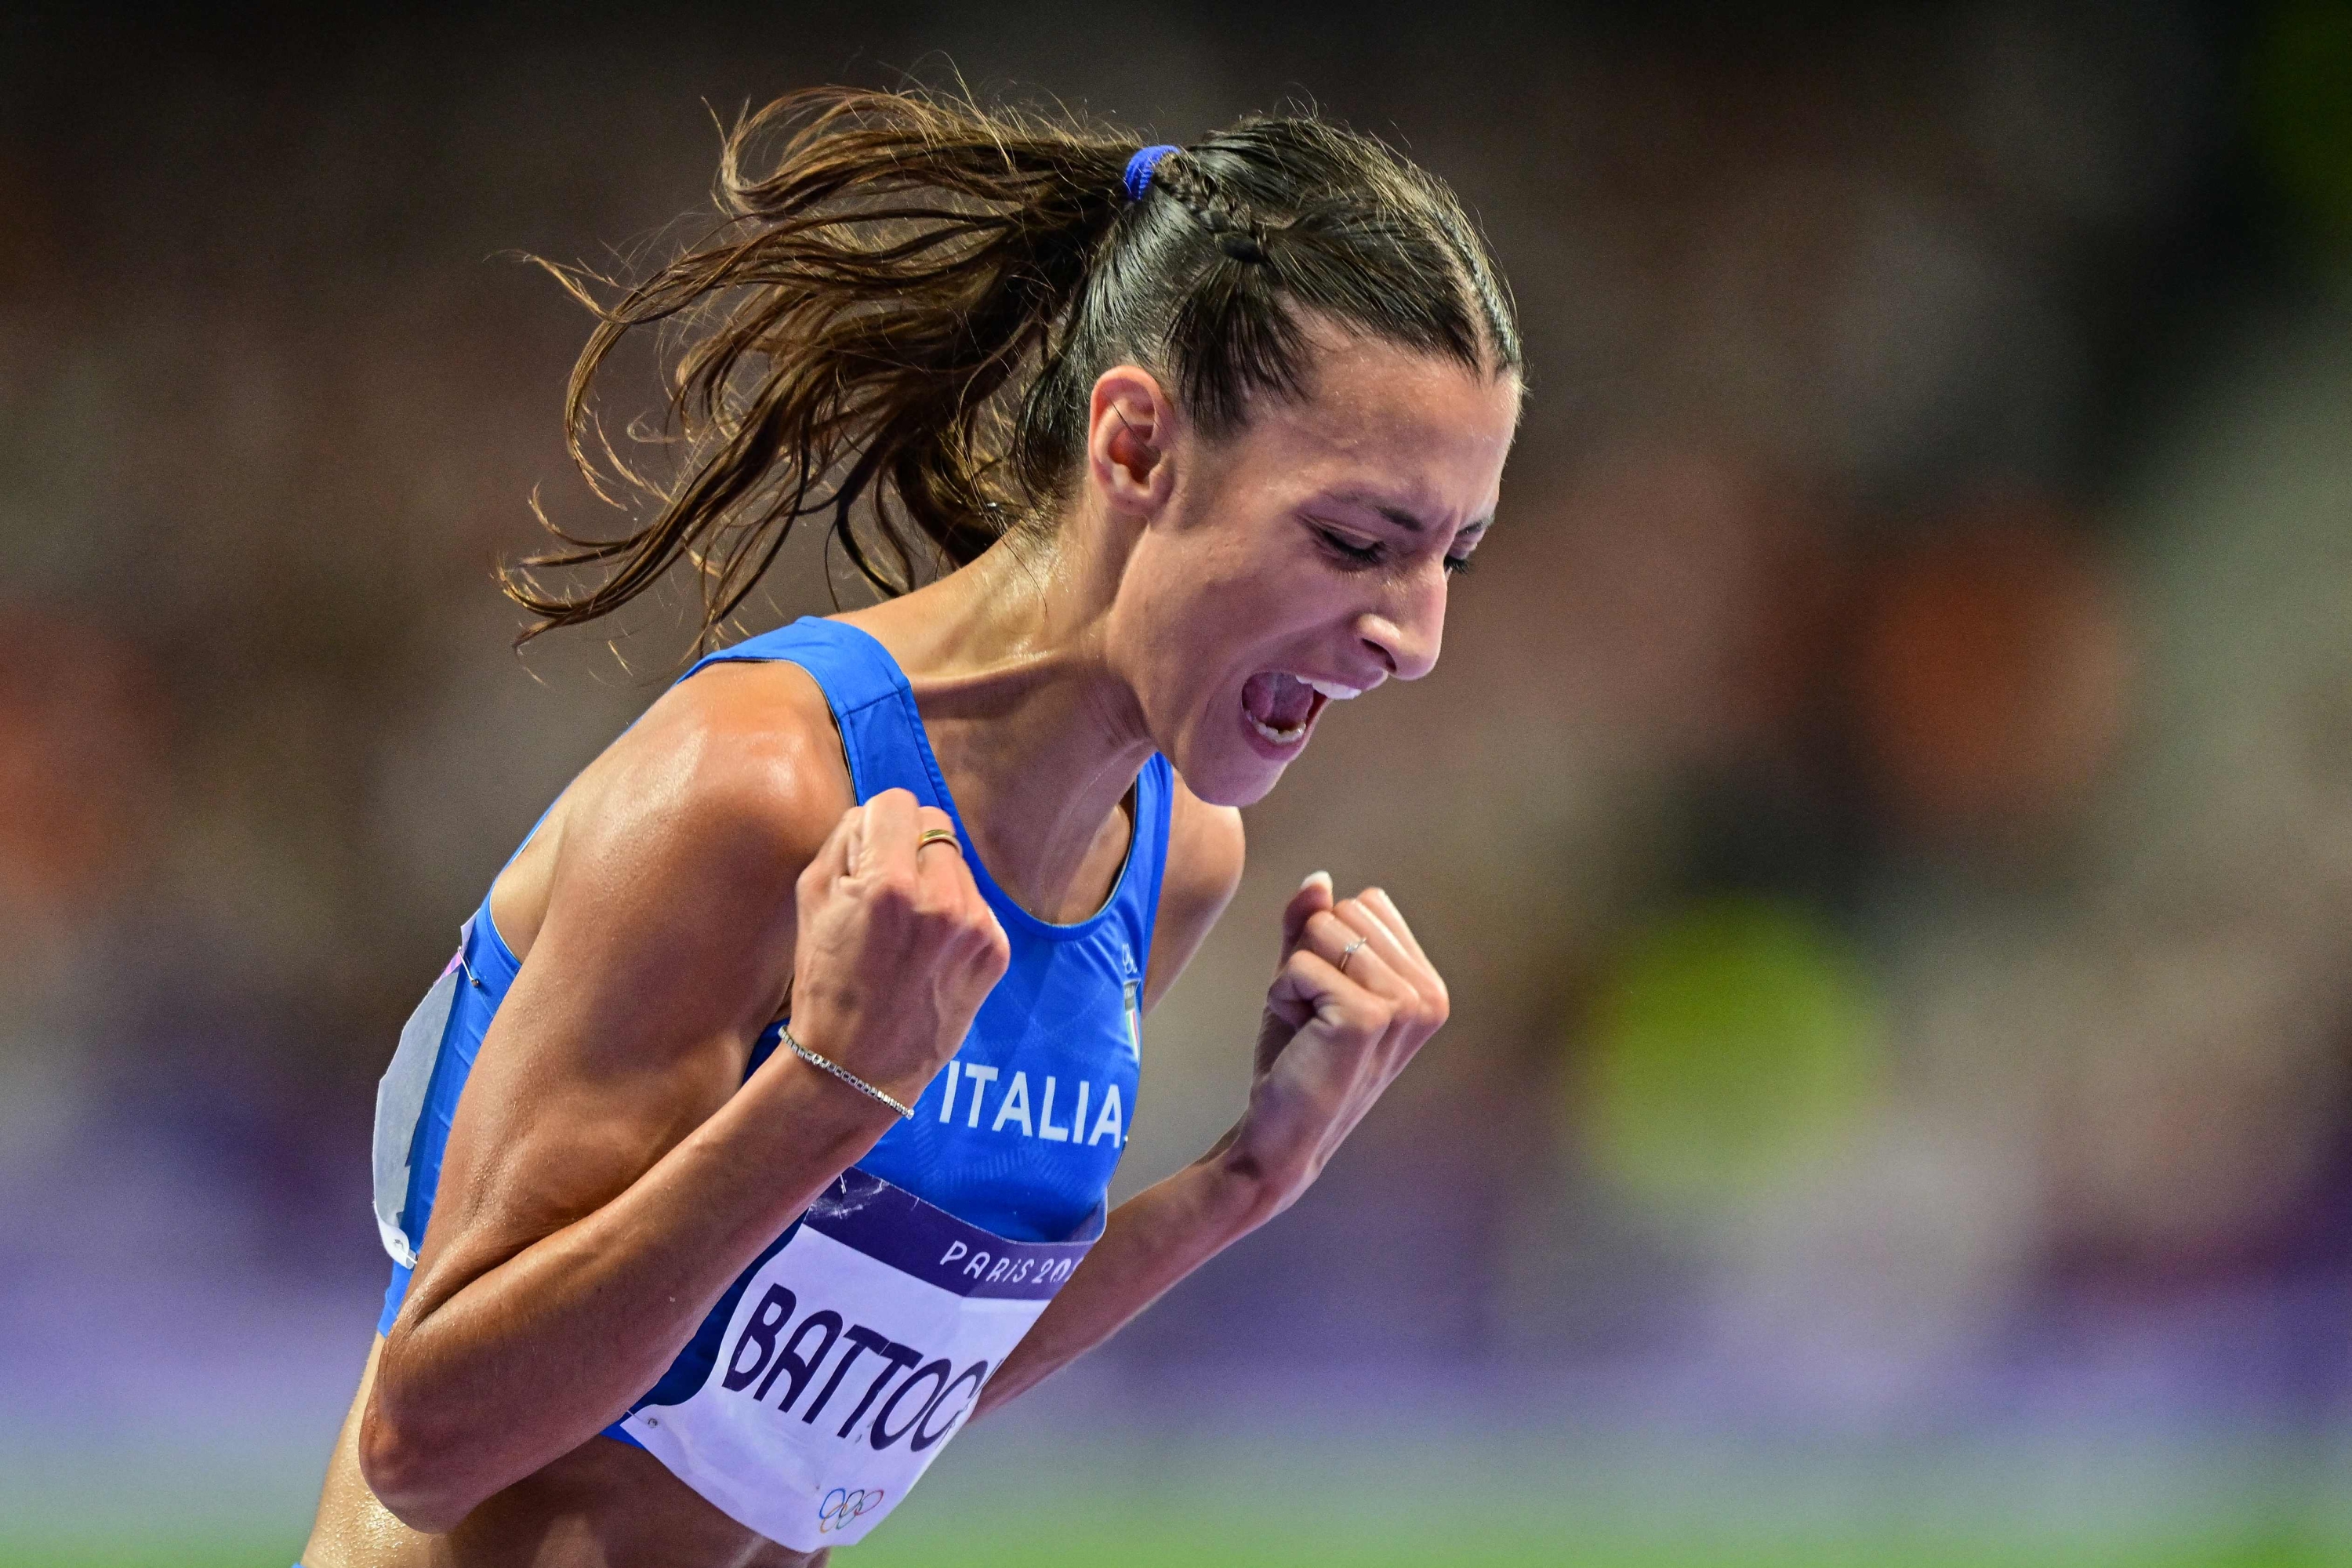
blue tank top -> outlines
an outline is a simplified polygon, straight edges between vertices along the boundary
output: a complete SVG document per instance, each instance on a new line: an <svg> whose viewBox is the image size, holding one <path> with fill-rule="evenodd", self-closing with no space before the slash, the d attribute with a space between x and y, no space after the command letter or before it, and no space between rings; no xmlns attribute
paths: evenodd
<svg viewBox="0 0 2352 1568"><path fill-rule="evenodd" d="M1012 959L951 1062L926 1088L910 1119L892 1127L857 1165L960 1218L1016 1241L1062 1241L1078 1233L1100 1208L1132 1126L1139 1069L1141 990L1165 863L1173 771L1160 754L1149 759L1134 786L1130 850L1108 900L1092 918L1071 925L1048 923L1022 910L991 878L948 791L902 670L870 635L838 621L807 618L704 658L682 679L716 662L790 661L805 670L822 689L839 731L857 801L899 786L953 819L977 886L1008 932ZM414 1246L425 1233L459 1092L520 965L495 928L488 895L466 928L453 970L459 975L409 1144L409 1185L398 1228ZM640 1404L678 1404L702 1384L745 1281L793 1237L795 1223L729 1287L694 1339ZM389 1331L412 1275L396 1256L378 1328ZM756 1071L779 1045L781 1025L773 1025L756 1042L748 1070Z"/></svg>

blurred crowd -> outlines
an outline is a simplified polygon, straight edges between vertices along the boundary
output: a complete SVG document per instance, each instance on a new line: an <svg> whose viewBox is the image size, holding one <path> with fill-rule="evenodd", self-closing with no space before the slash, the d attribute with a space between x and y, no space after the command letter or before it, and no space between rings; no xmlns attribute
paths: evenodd
<svg viewBox="0 0 2352 1568"><path fill-rule="evenodd" d="M1128 1189L1192 1156L1236 1111L1282 896L1312 868L1391 888L1454 983L1455 1020L1300 1207L1193 1279L1104 1354L1120 1376L1307 1360L1598 1370L1634 1406L1866 1425L2111 1408L2328 1424L2352 1401L2352 5L1828 7L1769 23L1721 6L1448 15L1373 5L1347 25L1174 5L1102 21L1076 6L799 9L326 25L219 18L179 34L94 17L0 36L0 1356L52 1356L96 1321L148 1323L113 1287L162 1261L211 1282L221 1321L301 1310L364 1346L380 1267L364 1195L373 1080L488 879L562 781L658 691L687 644L662 616L515 653L491 565L533 544L529 497L584 525L595 508L563 465L557 413L584 320L518 252L625 266L696 212L716 163L713 118L804 82L962 76L982 93L1057 97L1171 141L1309 91L1322 111L1391 138L1457 185L1487 226L1526 313L1534 392L1494 537L1457 591L1438 673L1338 715L1250 822L1251 873L1224 925L1151 1023ZM749 624L828 606L812 561Z"/></svg>

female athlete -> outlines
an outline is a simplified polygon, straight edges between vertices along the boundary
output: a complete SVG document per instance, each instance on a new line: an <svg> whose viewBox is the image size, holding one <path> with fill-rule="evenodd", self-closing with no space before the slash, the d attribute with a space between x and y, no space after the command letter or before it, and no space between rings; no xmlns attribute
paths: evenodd
<svg viewBox="0 0 2352 1568"><path fill-rule="evenodd" d="M781 100L730 137L720 184L730 226L602 308L567 405L575 456L592 458L591 385L614 346L648 324L681 342L671 410L688 457L625 539L567 543L508 580L541 630L604 615L685 562L702 582L705 640L730 617L797 519L810 514L886 597L871 609L791 625L705 658L565 790L490 887L455 957L406 1029L378 1097L377 1217L395 1265L378 1338L332 1457L307 1564L808 1564L885 1518L954 1431L1104 1340L1195 1267L1293 1202L1447 1013L1446 990L1392 900L1310 877L1287 905L1244 1110L1208 1153L1105 1216L1105 1193L1136 1119L1140 1026L1230 899L1244 864L1240 816L1301 752L1323 708L1434 665L1448 588L1489 525L1521 398L1521 351L1508 295L1447 190L1377 143L1310 119L1255 119L1182 149L1144 148L1083 125L913 95L824 90Z"/></svg>

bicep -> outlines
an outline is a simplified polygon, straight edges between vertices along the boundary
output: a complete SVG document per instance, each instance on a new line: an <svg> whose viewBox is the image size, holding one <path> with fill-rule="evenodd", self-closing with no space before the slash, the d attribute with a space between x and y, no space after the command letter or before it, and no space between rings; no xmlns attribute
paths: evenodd
<svg viewBox="0 0 2352 1568"><path fill-rule="evenodd" d="M488 1029L457 1107L435 1205L409 1298L417 1311L427 1311L499 1262L612 1201L720 1106L739 1081L749 1047L742 1030L718 1015L711 991L628 983L642 976L614 973L559 937L559 906L551 906L550 923Z"/></svg>
<svg viewBox="0 0 2352 1568"><path fill-rule="evenodd" d="M1182 972L1228 904L1239 882L1244 860L1244 840L1238 811L1206 805L1192 795L1179 778L1171 805L1167 858L1148 966L1143 1004L1147 1012L1155 1005Z"/></svg>
<svg viewBox="0 0 2352 1568"><path fill-rule="evenodd" d="M571 809L536 936L487 1032L456 1110L435 1207L403 1317L427 1313L506 1259L614 1200L740 1088L754 1041L776 1010L790 975L794 880L836 812L827 798L805 799L759 773L760 757L736 758L716 769L691 753L616 772Z"/></svg>

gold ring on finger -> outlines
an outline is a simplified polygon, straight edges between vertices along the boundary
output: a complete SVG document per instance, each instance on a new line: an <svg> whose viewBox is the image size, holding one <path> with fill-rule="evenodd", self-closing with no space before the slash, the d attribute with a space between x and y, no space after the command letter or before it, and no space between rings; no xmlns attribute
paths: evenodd
<svg viewBox="0 0 2352 1568"><path fill-rule="evenodd" d="M917 850L934 844L944 844L955 848L961 856L961 847L958 834L951 829L935 827L924 830L918 837Z"/></svg>
<svg viewBox="0 0 2352 1568"><path fill-rule="evenodd" d="M1369 937L1359 936L1343 948L1338 959L1336 967L1340 973L1344 974L1349 963L1356 952L1367 944Z"/></svg>

